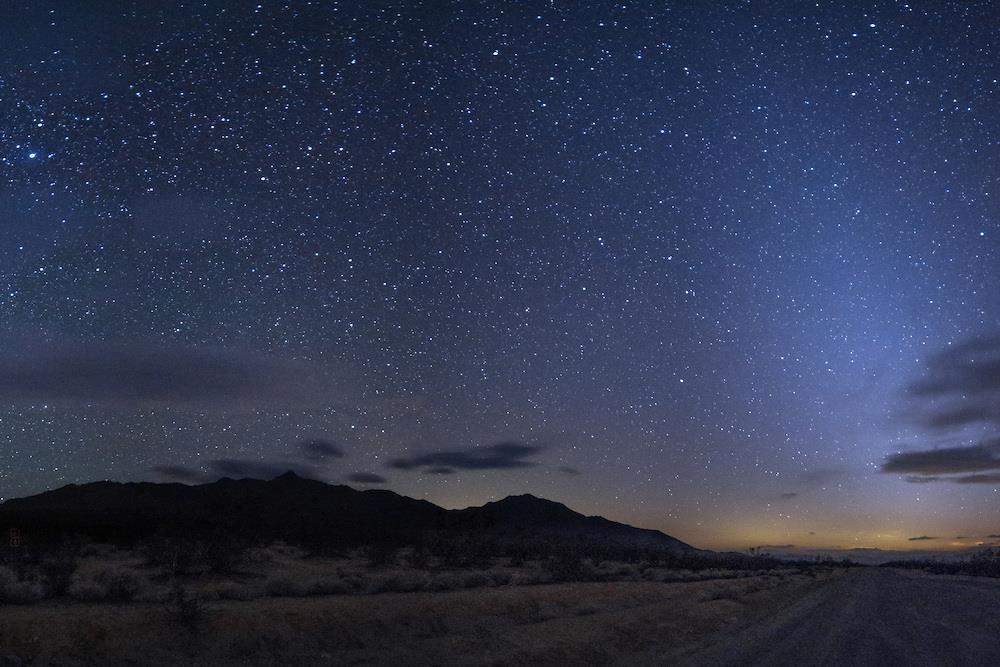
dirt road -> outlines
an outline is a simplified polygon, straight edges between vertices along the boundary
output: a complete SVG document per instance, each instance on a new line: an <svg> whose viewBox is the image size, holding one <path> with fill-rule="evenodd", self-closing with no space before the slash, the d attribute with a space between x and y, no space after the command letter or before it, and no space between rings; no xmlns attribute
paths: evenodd
<svg viewBox="0 0 1000 667"><path fill-rule="evenodd" d="M1000 665L1000 582L984 579L929 576L917 573L871 568L853 570L789 602L788 607L739 628L730 628L704 640L703 648L681 658L679 665L861 665Z"/></svg>

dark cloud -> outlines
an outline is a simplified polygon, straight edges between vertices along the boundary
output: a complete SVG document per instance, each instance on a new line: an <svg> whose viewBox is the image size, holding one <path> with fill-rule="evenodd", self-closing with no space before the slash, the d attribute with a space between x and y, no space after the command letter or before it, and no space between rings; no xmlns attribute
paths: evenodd
<svg viewBox="0 0 1000 667"><path fill-rule="evenodd" d="M953 478L948 478L947 481L951 481L960 484L987 484L1000 485L1000 473L994 473L992 474L978 474L961 476Z"/></svg>
<svg viewBox="0 0 1000 667"><path fill-rule="evenodd" d="M896 453L888 456L880 468L882 473L899 473L913 475L930 476L1000 470L1000 439L992 438L976 445L957 447L947 447L929 450Z"/></svg>
<svg viewBox="0 0 1000 667"><path fill-rule="evenodd" d="M154 472L163 477L177 482L188 483L200 483L208 481L204 473L196 469L181 465L158 465L151 468Z"/></svg>
<svg viewBox="0 0 1000 667"><path fill-rule="evenodd" d="M347 476L349 480L356 483L367 484L385 484L389 480L379 475L368 472L356 472Z"/></svg>
<svg viewBox="0 0 1000 667"><path fill-rule="evenodd" d="M578 469L568 466L558 466L557 470L565 474L573 476L577 476L582 474Z"/></svg>
<svg viewBox="0 0 1000 667"><path fill-rule="evenodd" d="M930 411L925 419L926 424L935 429L944 429L964 426L970 424L995 420L1000 409L996 406L981 404L977 405L943 409L935 411Z"/></svg>
<svg viewBox="0 0 1000 667"><path fill-rule="evenodd" d="M1000 335L994 334L971 339L929 357L926 376L908 386L909 394L917 399L932 401L932 405L924 406L916 411L923 423L935 429L959 427L977 423L991 423L1000 426Z"/></svg>
<svg viewBox="0 0 1000 667"><path fill-rule="evenodd" d="M990 334L971 339L933 355L928 362L928 373L926 377L910 385L911 393L921 396L940 396L950 394L974 394L1000 390L1000 334Z"/></svg>
<svg viewBox="0 0 1000 667"><path fill-rule="evenodd" d="M992 534L986 536L986 539L1000 539L1000 534Z"/></svg>
<svg viewBox="0 0 1000 667"><path fill-rule="evenodd" d="M918 536L914 537L908 538L908 541L921 541L936 540L940 538L929 536Z"/></svg>
<svg viewBox="0 0 1000 667"><path fill-rule="evenodd" d="M542 447L511 441L507 441L491 445L467 450L453 450L434 452L411 457L396 458L388 462L389 467L404 470L410 470L418 468L427 468L428 472L445 468L467 470L511 469L531 467L537 464L529 459L542 451Z"/></svg>
<svg viewBox="0 0 1000 667"><path fill-rule="evenodd" d="M788 500L793 499L799 496L799 493L795 492L787 492L778 494L778 499L783 500Z"/></svg>
<svg viewBox="0 0 1000 667"><path fill-rule="evenodd" d="M911 483L920 483L947 482L959 484L989 484L1000 485L1000 473L995 473L991 474L980 474L949 476L931 476L909 475L904 477L905 481Z"/></svg>
<svg viewBox="0 0 1000 667"><path fill-rule="evenodd" d="M331 441L319 439L309 439L298 444L303 456L308 460L315 462L320 462L330 458L344 458L344 453L339 444Z"/></svg>
<svg viewBox="0 0 1000 667"><path fill-rule="evenodd" d="M304 398L308 375L293 365L269 358L222 349L165 346L157 344L128 343L124 344L75 345L36 347L0 356L0 398L20 402L69 402L115 406L160 405L223 405L227 407L265 403L281 398L295 400Z"/></svg>
<svg viewBox="0 0 1000 667"><path fill-rule="evenodd" d="M904 474L908 483L948 482L958 484L1000 484L1000 434L995 430L1000 424L1000 333L970 339L932 355L928 361L925 376L909 385L908 394L917 400L910 412L917 422L935 430L966 427L975 423L994 428L993 434L976 444L897 453L887 456L881 467L881 472Z"/></svg>
<svg viewBox="0 0 1000 667"><path fill-rule="evenodd" d="M424 472L428 474L445 475L450 475L455 473L455 469L448 467L441 466L439 467L434 467L426 469Z"/></svg>
<svg viewBox="0 0 1000 667"><path fill-rule="evenodd" d="M316 478L316 472L312 467L293 462L279 461L261 461L245 459L216 459L208 463L210 469L219 476L237 478L272 479L287 472L293 472L301 477Z"/></svg>
<svg viewBox="0 0 1000 667"><path fill-rule="evenodd" d="M911 483L928 483L940 481L943 479L938 476L936 476L906 475L904 478L905 481Z"/></svg>
<svg viewBox="0 0 1000 667"><path fill-rule="evenodd" d="M280 461L262 461L246 459L216 459L206 462L207 472L183 465L156 465L151 470L160 476L174 481L186 483L206 483L225 477L240 479L248 478L269 480L291 471L303 478L319 479L320 475L310 466L294 462Z"/></svg>

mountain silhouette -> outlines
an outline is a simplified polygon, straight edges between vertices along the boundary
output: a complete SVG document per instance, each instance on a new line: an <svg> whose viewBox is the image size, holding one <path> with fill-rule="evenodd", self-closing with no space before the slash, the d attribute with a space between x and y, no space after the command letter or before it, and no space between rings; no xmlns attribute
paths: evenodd
<svg viewBox="0 0 1000 667"><path fill-rule="evenodd" d="M583 516L560 503L525 494L507 498L481 506L454 511L457 522L466 530L489 532L501 537L524 537L558 539L578 539L622 546L631 546L662 549L678 553L699 551L693 547L660 531L638 528L596 516Z"/></svg>
<svg viewBox="0 0 1000 667"><path fill-rule="evenodd" d="M531 540L555 544L581 544L655 549L678 554L705 553L659 531L636 528L599 517L585 517L562 504L529 495L513 496L478 507L452 510L385 490L362 490L306 479L289 472L270 480L223 478L215 482L193 486L176 483L135 483L101 482L66 486L26 498L12 499L0 505L0 529L17 526L27 542L49 543L77 536L108 543L131 544L157 538L203 540L230 538L260 543L283 540L294 543L342 547L378 543L415 544L430 537L442 539L485 539L503 542Z"/></svg>

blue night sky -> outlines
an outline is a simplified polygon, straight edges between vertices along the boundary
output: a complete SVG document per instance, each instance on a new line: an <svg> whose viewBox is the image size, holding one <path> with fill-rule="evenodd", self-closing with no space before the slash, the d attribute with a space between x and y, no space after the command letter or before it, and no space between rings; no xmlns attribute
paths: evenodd
<svg viewBox="0 0 1000 667"><path fill-rule="evenodd" d="M925 548L948 548L996 539L1000 529L1000 154L1000 39L991 2L247 2L40 2L6 2L0 21L0 499L98 479L200 482L227 476L268 476L289 468L330 481L393 490L455 508L525 491L564 502L574 509L665 531L698 546L904 547L917 535Z"/></svg>

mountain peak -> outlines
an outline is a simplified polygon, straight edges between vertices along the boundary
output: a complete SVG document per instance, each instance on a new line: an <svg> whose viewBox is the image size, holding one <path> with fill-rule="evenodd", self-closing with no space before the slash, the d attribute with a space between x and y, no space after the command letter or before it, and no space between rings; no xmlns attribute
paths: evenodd
<svg viewBox="0 0 1000 667"><path fill-rule="evenodd" d="M513 501L539 501L552 502L529 493L522 494L512 494L507 496L498 502Z"/></svg>
<svg viewBox="0 0 1000 667"><path fill-rule="evenodd" d="M521 494L508 496L498 501L490 502L477 509L489 516L506 521L533 523L557 521L583 517L561 503L534 496L530 494Z"/></svg>
<svg viewBox="0 0 1000 667"><path fill-rule="evenodd" d="M182 536L185 540L235 534L263 543L280 539L291 543L358 546L377 540L401 542L421 539L421 534L446 534L456 538L473 536L501 540L533 540L601 543L615 545L641 545L678 551L692 550L690 546L656 531L635 528L596 517L585 517L562 504L529 494L513 495L485 505L450 511L423 500L412 499L386 490L361 491L304 477L291 469L267 482L256 480L226 480L200 485L101 482L72 486L26 498L9 500L0 505L0 524L30 527L30 537L37 541L60 541L69 531L95 539L133 542L155 536Z"/></svg>

